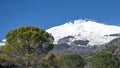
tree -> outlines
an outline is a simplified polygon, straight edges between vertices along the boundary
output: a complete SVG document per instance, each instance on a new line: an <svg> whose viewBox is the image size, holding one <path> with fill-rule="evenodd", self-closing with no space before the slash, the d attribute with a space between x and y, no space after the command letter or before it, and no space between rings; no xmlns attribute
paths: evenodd
<svg viewBox="0 0 120 68"><path fill-rule="evenodd" d="M74 54L72 55L68 55L64 57L63 58L61 64L62 62L61 67L62 68L84 68L85 64L86 64L84 60L80 55Z"/></svg>
<svg viewBox="0 0 120 68"><path fill-rule="evenodd" d="M61 64L62 55L60 53L56 53L54 54L47 54L43 59L44 63L45 61L49 67L50 68L60 68Z"/></svg>
<svg viewBox="0 0 120 68"><path fill-rule="evenodd" d="M37 61L40 61L42 57L46 54L51 50L52 50L54 46L53 44L53 40L54 40L52 36L44 30L36 27L34 26L22 26L17 29L9 31L6 36L6 45L1 47L0 49L2 53L1 55L0 53L0 60L2 60L4 61L0 61L0 64L5 65L3 66L11 64L12 65L16 65L23 68L28 68L29 66L31 67L35 66L36 63L37 65ZM4 58L5 57L7 58Z"/></svg>
<svg viewBox="0 0 120 68"><path fill-rule="evenodd" d="M110 52L99 52L95 54L91 59L89 64L90 68L120 68L120 62L116 55L115 55Z"/></svg>
<svg viewBox="0 0 120 68"><path fill-rule="evenodd" d="M56 58L54 54L47 54L43 59L44 63L45 61L49 67L50 68L59 68L57 65Z"/></svg>
<svg viewBox="0 0 120 68"><path fill-rule="evenodd" d="M44 30L36 27L34 26L22 26L17 29L9 31L6 36L6 44L11 46L16 45L20 46L22 48L28 49L26 50L31 53L31 52L35 52L39 53L42 52L43 54L43 52L47 53L48 51L52 50L53 46L53 40L54 40L52 36Z"/></svg>

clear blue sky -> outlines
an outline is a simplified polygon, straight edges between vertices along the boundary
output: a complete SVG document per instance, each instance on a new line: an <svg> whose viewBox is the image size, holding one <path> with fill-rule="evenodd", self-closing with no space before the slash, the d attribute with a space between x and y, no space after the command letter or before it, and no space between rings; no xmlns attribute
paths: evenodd
<svg viewBox="0 0 120 68"><path fill-rule="evenodd" d="M44 29L47 29L54 26L63 24L64 23L72 20L79 19L84 19L86 18L95 20L99 22L104 22L106 24L120 25L120 0L0 0L0 39L6 38L5 37L6 33L10 30L18 27L24 25L34 25Z"/></svg>

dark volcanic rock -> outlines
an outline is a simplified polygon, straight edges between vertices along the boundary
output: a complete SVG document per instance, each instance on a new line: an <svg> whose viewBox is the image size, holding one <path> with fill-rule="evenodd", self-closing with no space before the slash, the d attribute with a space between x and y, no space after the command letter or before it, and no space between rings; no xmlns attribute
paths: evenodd
<svg viewBox="0 0 120 68"><path fill-rule="evenodd" d="M56 43L61 44L62 44L70 42L70 40L71 40L75 37L71 36L66 36L68 37L65 37L57 41L59 42Z"/></svg>
<svg viewBox="0 0 120 68"><path fill-rule="evenodd" d="M87 45L89 42L89 40L76 40L72 42L72 45L82 45L87 46Z"/></svg>

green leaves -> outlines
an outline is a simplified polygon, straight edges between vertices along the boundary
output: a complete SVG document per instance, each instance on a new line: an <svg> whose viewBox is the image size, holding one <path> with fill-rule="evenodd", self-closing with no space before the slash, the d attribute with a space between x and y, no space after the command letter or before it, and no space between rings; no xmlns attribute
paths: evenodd
<svg viewBox="0 0 120 68"><path fill-rule="evenodd" d="M39 46L40 47L44 47L43 46L45 47L43 48L40 49L43 49L45 48L46 50L44 51L50 51L53 47L52 42L53 44L53 40L54 40L52 36L44 30L36 27L34 26L22 26L17 29L9 31L6 36L6 41L7 39L6 43L12 46L14 45L18 45L28 49L29 51L30 48L34 49L38 48L37 49L39 48L40 50ZM41 50L39 51L43 51L45 50ZM44 45L45 43L47 45Z"/></svg>
<svg viewBox="0 0 120 68"><path fill-rule="evenodd" d="M17 29L9 31L6 36L6 45L1 47L0 49L2 53L1 55L0 53L0 64L3 66L8 67L8 64L10 68L14 67L11 65L18 66L16 67L15 68L19 67L20 68L27 68L31 67L35 68L36 65L38 60L40 61L41 58L47 53L51 50L52 50L54 45L53 44L53 40L54 40L52 36L44 30L36 27L34 26L22 26Z"/></svg>
<svg viewBox="0 0 120 68"><path fill-rule="evenodd" d="M75 54L73 55L68 55L64 57L63 57L62 61L62 65L61 68L84 68L85 63L84 59L79 55Z"/></svg>
<svg viewBox="0 0 120 68"><path fill-rule="evenodd" d="M120 62L116 55L113 54L109 52L99 52L97 53L91 58L90 63L90 68L120 68Z"/></svg>

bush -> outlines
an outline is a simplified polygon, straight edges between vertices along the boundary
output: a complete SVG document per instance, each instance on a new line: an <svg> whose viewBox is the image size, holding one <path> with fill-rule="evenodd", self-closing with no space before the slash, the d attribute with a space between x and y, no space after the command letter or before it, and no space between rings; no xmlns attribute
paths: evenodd
<svg viewBox="0 0 120 68"><path fill-rule="evenodd" d="M61 67L62 68L84 68L85 64L85 62L83 58L79 55L75 54L71 55L68 55L64 57L63 58L61 64L62 62Z"/></svg>
<svg viewBox="0 0 120 68"><path fill-rule="evenodd" d="M91 59L89 64L90 68L120 68L120 61L117 57L117 56L109 52L99 52L95 54Z"/></svg>

